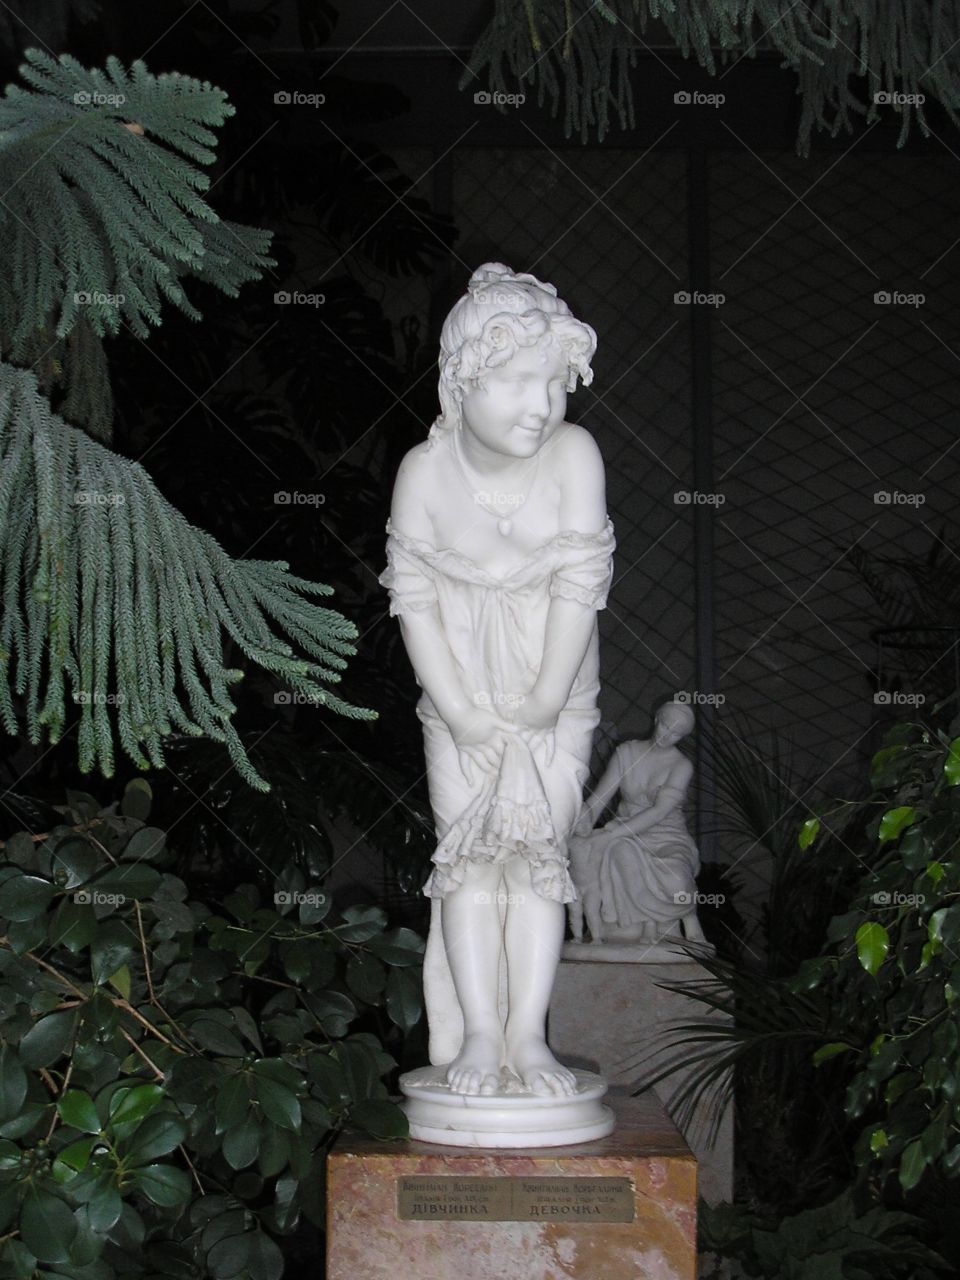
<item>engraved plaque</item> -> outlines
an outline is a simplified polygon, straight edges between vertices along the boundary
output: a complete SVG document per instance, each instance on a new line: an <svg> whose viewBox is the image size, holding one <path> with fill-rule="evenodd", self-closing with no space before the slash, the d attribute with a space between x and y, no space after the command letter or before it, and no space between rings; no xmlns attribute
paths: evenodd
<svg viewBox="0 0 960 1280"><path fill-rule="evenodd" d="M632 1222L635 1216L634 1189L629 1177L528 1176L505 1177L403 1176L397 1179L397 1215L402 1220L516 1221Z"/></svg>

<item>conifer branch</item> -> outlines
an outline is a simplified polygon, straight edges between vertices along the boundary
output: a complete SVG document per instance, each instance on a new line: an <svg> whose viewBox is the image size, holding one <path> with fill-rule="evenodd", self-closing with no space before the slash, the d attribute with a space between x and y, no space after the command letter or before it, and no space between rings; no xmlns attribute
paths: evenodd
<svg viewBox="0 0 960 1280"><path fill-rule="evenodd" d="M140 61L127 70L112 56L104 69L87 69L68 54L56 58L31 48L20 71L29 88L11 85L0 100L0 222L7 268L0 273L0 356L15 365L36 368L44 394L62 391L61 414L109 444L113 406L101 340L127 326L142 339L160 322L165 301L196 320L202 317L183 289L185 276L201 279L231 296L275 261L267 256L271 232L222 221L203 196L211 180L201 168L216 160L216 128L235 112L221 89L176 72L153 76Z"/></svg>
<svg viewBox="0 0 960 1280"><path fill-rule="evenodd" d="M252 787L265 792L270 787L254 769L230 720L236 709L228 690L244 673L224 665L223 630L248 659L281 677L297 694L351 718L372 719L376 713L350 705L316 682L335 683L355 649L356 627L338 613L302 598L333 593L330 587L291 575L286 561L232 560L211 535L191 525L161 494L143 467L114 453L52 412L34 374L0 362L0 568L3 610L0 625L0 721L11 735L20 731L12 693L25 696L27 735L35 745L46 729L51 743L60 739L71 703L79 713L79 767L112 776L114 765L113 721L123 749L141 768L165 767L162 738L175 730L224 743L237 770ZM307 656L301 656L270 627L278 623Z"/></svg>
<svg viewBox="0 0 960 1280"><path fill-rule="evenodd" d="M924 136L930 136L922 100L937 99L954 125L960 124L960 8L937 0L826 0L816 6L787 0L585 0L493 0L493 16L476 43L460 87L510 93L535 85L540 106L547 98L555 115L563 98L566 135L578 134L585 144L593 133L601 142L610 126L611 108L623 129L635 127L631 74L650 17L663 24L686 60L693 52L702 67L715 76L717 50L721 63L771 49L797 74L803 105L797 140L798 153L808 155L814 126L836 135L843 129L852 133L851 112L874 124L880 118L878 108L898 110L902 118L898 146L904 146L914 117ZM865 78L863 98L854 89L856 79Z"/></svg>

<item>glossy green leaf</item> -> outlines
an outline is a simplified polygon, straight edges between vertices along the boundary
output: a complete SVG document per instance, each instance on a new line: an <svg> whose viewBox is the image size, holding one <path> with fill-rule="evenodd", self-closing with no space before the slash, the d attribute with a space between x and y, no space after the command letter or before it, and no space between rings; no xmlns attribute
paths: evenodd
<svg viewBox="0 0 960 1280"><path fill-rule="evenodd" d="M19 1046L19 1054L21 1061L25 1067L36 1069L50 1066L60 1058L70 1044L76 1023L76 1013L72 1009L52 1013L38 1020L22 1039Z"/></svg>
<svg viewBox="0 0 960 1280"><path fill-rule="evenodd" d="M249 1077L246 1073L238 1072L226 1077L217 1091L215 1105L216 1131L220 1133L241 1123L250 1107L250 1090Z"/></svg>
<svg viewBox="0 0 960 1280"><path fill-rule="evenodd" d="M187 1123L179 1116L169 1111L154 1111L140 1124L124 1146L125 1160L131 1167L135 1164L148 1163L170 1153L183 1141L187 1133Z"/></svg>
<svg viewBox="0 0 960 1280"><path fill-rule="evenodd" d="M218 1021L209 1017L201 1017L192 1022L190 1028L190 1035L201 1047L211 1052L225 1056L242 1058L245 1052L242 1043L228 1028Z"/></svg>
<svg viewBox="0 0 960 1280"><path fill-rule="evenodd" d="M100 985L104 984L121 966L129 961L134 953L134 936L130 929L118 921L101 923L91 945L91 969L94 982Z"/></svg>
<svg viewBox="0 0 960 1280"><path fill-rule="evenodd" d="M68 1262L70 1247L77 1230L77 1221L68 1205L59 1197L40 1187L32 1186L28 1191L22 1206L20 1218L20 1236L23 1243L39 1261L49 1263Z"/></svg>
<svg viewBox="0 0 960 1280"><path fill-rule="evenodd" d="M57 890L56 886L47 880L31 875L17 874L0 885L0 915L12 921L25 921L33 919L45 911L56 894Z"/></svg>
<svg viewBox="0 0 960 1280"><path fill-rule="evenodd" d="M927 1162L920 1140L915 1140L906 1147L902 1154L899 1167L899 1180L904 1190L910 1190L917 1185L923 1174Z"/></svg>
<svg viewBox="0 0 960 1280"><path fill-rule="evenodd" d="M410 1031L418 1022L422 1013L422 982L419 972L412 972L407 969L392 969L388 975L386 993L386 1006L389 1017L403 1031Z"/></svg>
<svg viewBox="0 0 960 1280"><path fill-rule="evenodd" d="M914 822L916 815L916 810L911 806L900 806L887 811L881 818L878 831L878 838L881 843L897 839L903 830Z"/></svg>
<svg viewBox="0 0 960 1280"><path fill-rule="evenodd" d="M101 857L88 841L79 836L74 835L57 842L51 850L52 865L55 876L62 887L72 890L86 883L97 871L101 864ZM58 872L62 873L63 878L61 882Z"/></svg>
<svg viewBox="0 0 960 1280"><path fill-rule="evenodd" d="M255 1095L260 1104L267 1119L283 1128L299 1132L301 1122L301 1113L299 1101L293 1092L284 1085L258 1074L254 1079Z"/></svg>
<svg viewBox="0 0 960 1280"><path fill-rule="evenodd" d="M131 1179L149 1200L161 1207L170 1207L184 1202L190 1199L191 1191L191 1181L186 1171L167 1164L153 1164L134 1170L131 1175Z"/></svg>
<svg viewBox="0 0 960 1280"><path fill-rule="evenodd" d="M100 1133L102 1125L92 1098L84 1090L70 1089L65 1092L57 1103L57 1110L64 1123L87 1133Z"/></svg>
<svg viewBox="0 0 960 1280"><path fill-rule="evenodd" d="M873 921L866 921L858 928L855 939L859 961L863 968L872 975L876 974L887 955L889 948L889 935L885 926Z"/></svg>
<svg viewBox="0 0 960 1280"><path fill-rule="evenodd" d="M229 1165L236 1170L244 1169L257 1159L262 1139L261 1126L257 1115L251 1112L240 1124L226 1131L222 1140L223 1155Z"/></svg>
<svg viewBox="0 0 960 1280"><path fill-rule="evenodd" d="M813 1055L813 1062L814 1066L818 1066L827 1061L845 1052L851 1051L854 1047L844 1042L833 1042L824 1045L817 1049Z"/></svg>
<svg viewBox="0 0 960 1280"><path fill-rule="evenodd" d="M231 1280L242 1275L253 1280L280 1280L284 1269L283 1258L278 1246L261 1231L251 1231L238 1235L231 1235L217 1243L207 1254L206 1265L212 1280Z"/></svg>
<svg viewBox="0 0 960 1280"><path fill-rule="evenodd" d="M120 803L120 811L124 816L135 818L141 821L146 821L152 805L152 789L146 779L136 778L128 782Z"/></svg>
<svg viewBox="0 0 960 1280"><path fill-rule="evenodd" d="M371 955L364 952L351 957L347 964L345 973L347 985L353 993L366 1002L372 1004L376 1003L386 983L387 976L383 965Z"/></svg>
<svg viewBox="0 0 960 1280"><path fill-rule="evenodd" d="M375 1137L390 1139L394 1138L401 1139L409 1136L409 1125L406 1115L397 1104L385 1099L368 1099L355 1103L350 1110L350 1118L353 1123Z"/></svg>
<svg viewBox="0 0 960 1280"><path fill-rule="evenodd" d="M112 1124L122 1124L141 1120L157 1107L164 1097L164 1091L159 1085L150 1083L131 1088L120 1097L116 1093L111 1101L110 1118Z"/></svg>
<svg viewBox="0 0 960 1280"><path fill-rule="evenodd" d="M345 941L359 943L364 942L378 934L382 933L387 921L386 915L381 908L371 906L363 907L356 906L345 909L343 915L345 923L336 927L337 936Z"/></svg>
<svg viewBox="0 0 960 1280"><path fill-rule="evenodd" d="M134 832L124 848L122 856L124 862L130 862L151 861L156 859L164 852L166 845L166 833L158 828L150 827L144 827Z"/></svg>
<svg viewBox="0 0 960 1280"><path fill-rule="evenodd" d="M820 830L821 823L819 817L812 817L804 822L801 827L798 837L798 845L801 850L807 849L813 842L816 838Z"/></svg>
<svg viewBox="0 0 960 1280"><path fill-rule="evenodd" d="M948 783L952 786L960 784L960 738L955 738L950 744L944 764L943 771Z"/></svg>

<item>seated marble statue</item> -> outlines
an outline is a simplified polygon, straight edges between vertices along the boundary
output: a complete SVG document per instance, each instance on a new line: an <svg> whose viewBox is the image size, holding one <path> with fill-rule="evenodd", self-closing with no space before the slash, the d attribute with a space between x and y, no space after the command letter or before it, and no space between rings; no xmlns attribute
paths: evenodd
<svg viewBox="0 0 960 1280"><path fill-rule="evenodd" d="M688 942L706 943L696 913L696 875L700 867L698 850L685 825L683 806L694 768L675 744L692 730L695 716L687 704L669 702L658 710L651 739L623 741L616 749L594 791L585 802L570 842L571 867L580 898L568 907L574 940L582 942L584 917L593 943L616 942L654 943L670 934L677 936L681 927ZM595 827L596 820L619 792L615 816L603 827Z"/></svg>
<svg viewBox="0 0 960 1280"><path fill-rule="evenodd" d="M387 567L382 577L422 694L416 708L423 727L429 796L438 834L433 871L423 890L433 900L423 976L431 1064L445 1068L445 1087L458 1094L489 1096L507 1090L570 1097L577 1088L575 1075L556 1060L545 1042L545 1019L564 936L565 904L575 897L566 850L588 775L599 688L597 611L604 607L612 575L613 527L607 515L603 459L589 431L565 420L567 393L590 380L596 333L574 317L553 286L494 262L480 267L442 326L440 365L440 418L400 463L388 526Z"/></svg>

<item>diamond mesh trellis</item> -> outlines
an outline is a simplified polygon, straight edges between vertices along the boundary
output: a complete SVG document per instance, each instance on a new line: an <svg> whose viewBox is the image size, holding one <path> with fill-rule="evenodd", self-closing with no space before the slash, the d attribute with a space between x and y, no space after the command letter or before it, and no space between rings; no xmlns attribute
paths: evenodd
<svg viewBox="0 0 960 1280"><path fill-rule="evenodd" d="M690 508L674 504L674 493L689 489L691 461L687 317L675 314L671 298L687 281L685 229L674 202L683 200L685 158L679 153L659 152L643 157L624 151L553 152L545 148L502 151L460 150L455 157L452 213L461 232L458 255L473 265L491 257L552 282L575 312L599 332L594 384L576 394L567 413L593 431L606 462L609 509L618 537L614 585L601 622L604 728L621 736L646 732L653 705L667 695L691 687L693 667L693 563Z"/></svg>
<svg viewBox="0 0 960 1280"><path fill-rule="evenodd" d="M793 153L755 154L734 144L697 167L683 150L551 149L529 130L530 147L498 150L460 147L450 155L450 211L460 231L449 269L454 296L480 261L496 259L549 280L599 335L594 384L571 399L570 415L594 432L606 461L609 509L618 537L614 587L601 621L602 715L597 761L609 753L609 737L645 733L654 704L679 690L696 691L699 653L695 591L697 559L712 582L713 610L706 614L715 653L713 691L726 699L717 723L774 728L794 747L797 772L837 789L862 776L876 721L873 630L886 621L843 559L850 546L922 555L951 511L960 459L952 392L957 344L948 291L959 262L949 234L958 197L950 156L879 156L855 150L801 161ZM694 416L712 422L713 491L724 505L712 507L712 543L695 541L695 508L675 502L677 492L694 490ZM726 295L701 324L673 295L692 286L690 208L706 217L711 290ZM694 340L709 346L709 403L693 404ZM873 302L884 291L927 295L922 307ZM874 500L877 493L922 495L924 503ZM702 819L711 799L702 785L694 802ZM690 175L706 184L691 203ZM727 860L743 853L726 845L718 853ZM796 818L807 817L800 795Z"/></svg>
<svg viewBox="0 0 960 1280"><path fill-rule="evenodd" d="M743 152L715 156L710 166L711 254L715 287L727 294L714 326L715 484L727 497L715 533L717 679L729 700L767 725L787 730L813 772L830 774L844 746L865 744L845 755L831 783L858 773L874 713L874 649L868 633L885 621L843 563L843 553L853 545L922 554L941 518L948 518L957 488L956 419L951 400L956 329L943 285L953 269L947 257L924 282L923 275L951 245L950 220L943 217L950 160L900 157L882 161L860 153L803 163L791 154L759 157ZM923 306L874 302L876 292L926 293ZM800 194L813 185L807 206L794 203L784 184ZM923 505L899 500L919 493Z"/></svg>

